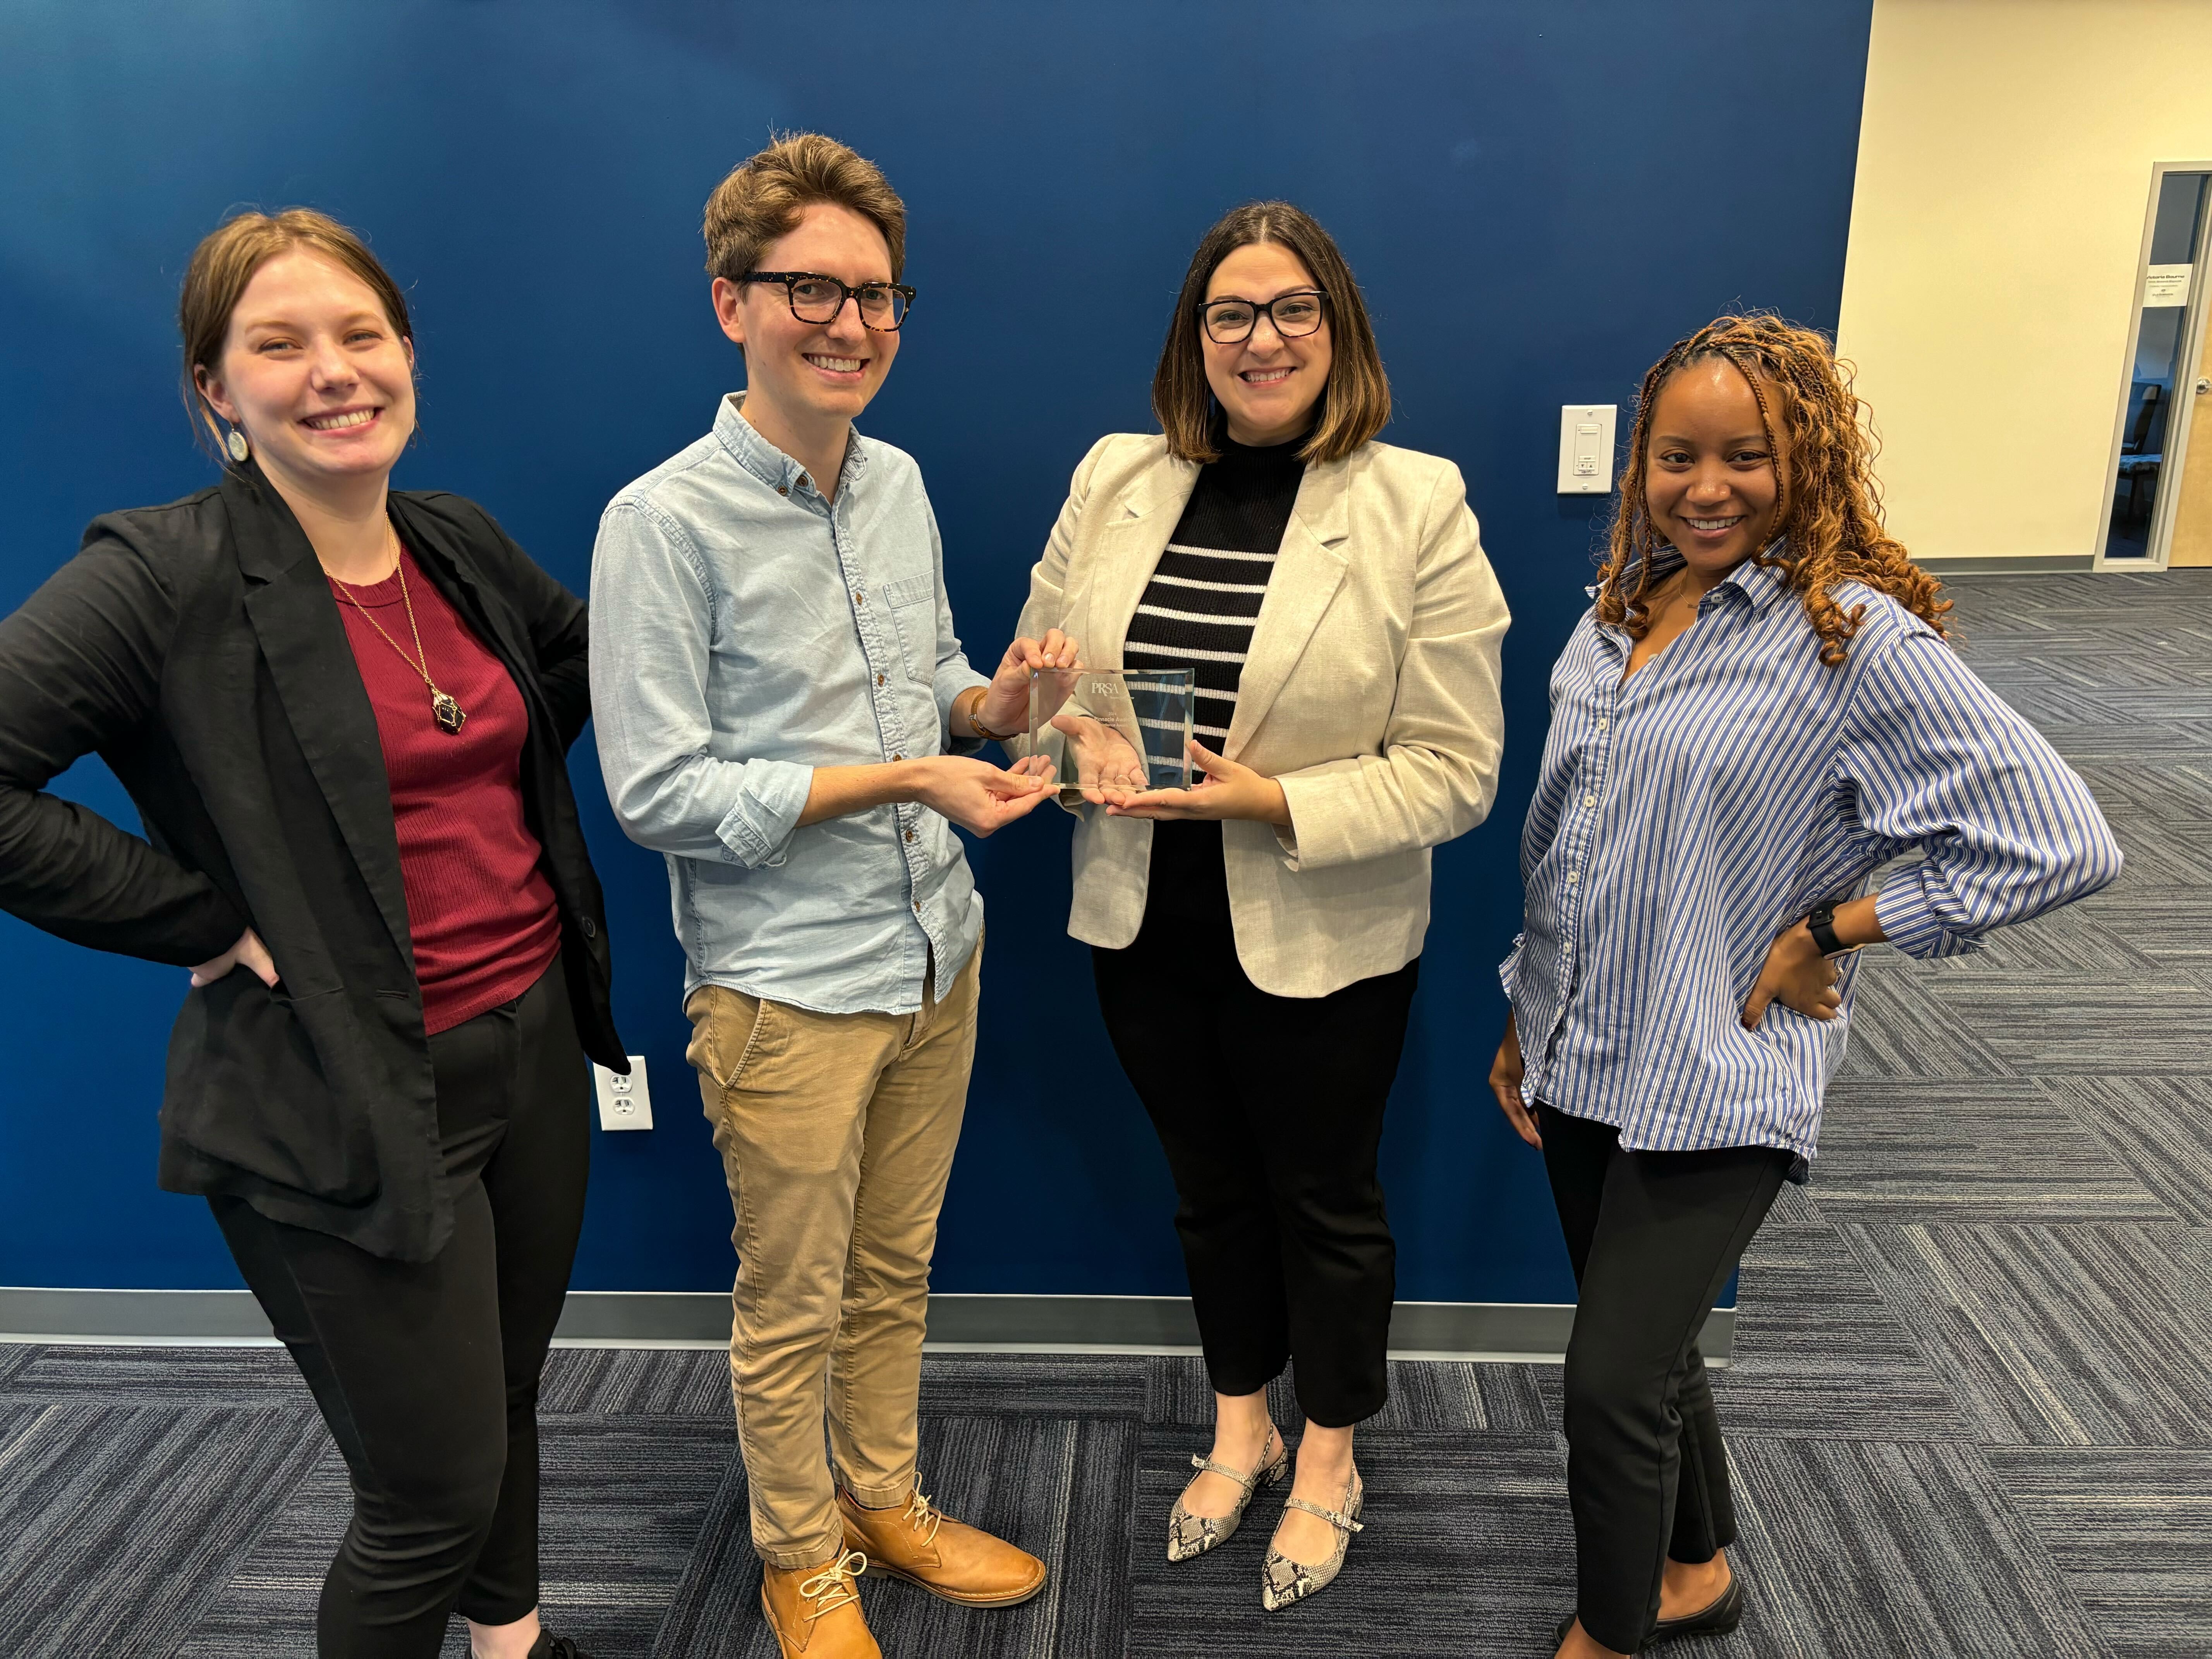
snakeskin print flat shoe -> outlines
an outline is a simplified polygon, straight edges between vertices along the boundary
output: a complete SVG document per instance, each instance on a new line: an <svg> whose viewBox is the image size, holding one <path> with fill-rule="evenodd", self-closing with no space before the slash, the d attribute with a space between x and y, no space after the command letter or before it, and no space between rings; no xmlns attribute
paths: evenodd
<svg viewBox="0 0 2212 1659"><path fill-rule="evenodd" d="M1285 1501L1285 1509L1297 1509L1326 1520L1338 1533L1335 1548L1328 1559L1318 1564L1299 1564L1270 1547L1263 1565L1261 1602L1266 1611L1279 1611L1325 1588L1340 1574L1352 1534L1364 1529L1358 1517L1364 1505L1364 1484L1355 1468L1346 1489L1341 1510L1333 1510L1292 1496Z"/></svg>
<svg viewBox="0 0 2212 1659"><path fill-rule="evenodd" d="M1166 1558L1170 1562L1187 1560L1214 1548L1236 1531L1259 1485L1278 1483L1290 1472L1289 1452L1272 1425L1262 1450L1261 1466L1250 1474L1219 1464L1209 1457L1194 1455L1191 1461L1194 1469L1216 1474L1240 1486L1240 1494L1235 1508L1224 1516L1201 1516L1190 1514L1184 1504L1188 1485L1170 1510Z"/></svg>

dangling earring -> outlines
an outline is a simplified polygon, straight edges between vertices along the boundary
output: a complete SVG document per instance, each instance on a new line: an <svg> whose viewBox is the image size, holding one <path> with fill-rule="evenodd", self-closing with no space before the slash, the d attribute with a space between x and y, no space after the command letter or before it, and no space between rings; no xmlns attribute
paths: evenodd
<svg viewBox="0 0 2212 1659"><path fill-rule="evenodd" d="M243 465L249 459L250 449L247 439L242 431L234 425L229 428L225 441L226 450L234 462Z"/></svg>

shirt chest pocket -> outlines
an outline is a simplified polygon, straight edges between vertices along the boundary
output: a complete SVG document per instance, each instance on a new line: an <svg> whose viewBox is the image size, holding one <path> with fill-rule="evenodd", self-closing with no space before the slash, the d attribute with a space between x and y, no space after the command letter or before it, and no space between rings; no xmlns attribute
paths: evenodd
<svg viewBox="0 0 2212 1659"><path fill-rule="evenodd" d="M891 617L908 677L924 685L933 683L937 656L936 586L933 573L924 573L880 585L881 602Z"/></svg>

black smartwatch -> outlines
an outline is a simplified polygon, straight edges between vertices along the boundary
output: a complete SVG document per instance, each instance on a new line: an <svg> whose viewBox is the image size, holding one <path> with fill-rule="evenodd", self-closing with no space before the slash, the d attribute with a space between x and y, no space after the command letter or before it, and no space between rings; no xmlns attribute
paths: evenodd
<svg viewBox="0 0 2212 1659"><path fill-rule="evenodd" d="M1844 953L1854 947L1844 945L1834 932L1832 923L1838 903L1834 901L1824 901L1814 907L1804 921L1808 932L1824 957Z"/></svg>

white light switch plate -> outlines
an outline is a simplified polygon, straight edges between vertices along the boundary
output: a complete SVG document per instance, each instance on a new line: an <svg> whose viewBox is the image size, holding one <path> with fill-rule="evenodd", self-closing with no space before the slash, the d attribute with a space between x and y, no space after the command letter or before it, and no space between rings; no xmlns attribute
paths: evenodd
<svg viewBox="0 0 2212 1659"><path fill-rule="evenodd" d="M1607 494L1612 489L1617 405L1563 405L1561 411L1558 477L1558 494Z"/></svg>
<svg viewBox="0 0 2212 1659"><path fill-rule="evenodd" d="M602 1131L650 1130L653 1127L647 1063L643 1055L629 1055L630 1071L626 1077L594 1063L592 1073Z"/></svg>

